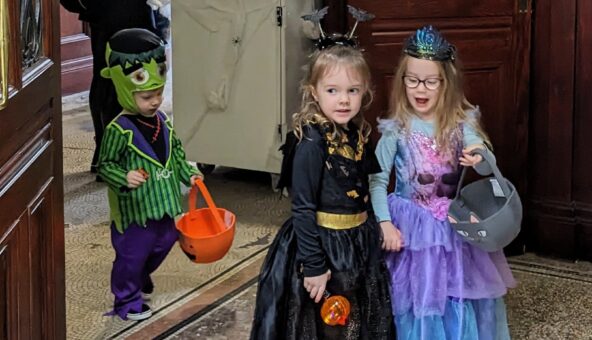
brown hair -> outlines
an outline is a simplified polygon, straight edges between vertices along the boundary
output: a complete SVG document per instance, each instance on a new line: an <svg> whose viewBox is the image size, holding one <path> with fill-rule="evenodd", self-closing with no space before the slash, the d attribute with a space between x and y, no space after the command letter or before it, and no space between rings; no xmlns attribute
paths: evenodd
<svg viewBox="0 0 592 340"><path fill-rule="evenodd" d="M300 90L302 95L301 107L299 111L293 115L293 126L296 136L301 140L303 136L302 127L307 124L318 124L329 129L333 134L334 140L341 141L341 129L338 129L335 123L327 118L320 108L313 95L316 86L322 78L328 74L337 67L344 66L358 74L363 83L363 92L362 106L359 112L351 120L362 132L366 142L371 131L371 126L365 119L363 115L363 111L368 108L373 98L373 94L371 88L371 75L369 67L362 53L358 50L354 48L346 46L337 45L320 51L316 51L311 57L304 77L301 82Z"/></svg>
<svg viewBox="0 0 592 340"><path fill-rule="evenodd" d="M447 136L461 123L467 123L481 136L486 144L490 144L489 139L482 127L477 117L468 116L466 110L474 110L477 108L466 99L463 88L463 76L460 61L456 55L455 61L434 61L438 67L440 75L443 80L440 86L440 90L434 110L436 113L436 142L447 150L450 146ZM412 57L402 52L395 74L389 106L389 117L394 119L400 122L404 128L408 128L409 121L413 114L413 109L407 98L405 86L403 82L403 77L406 73L408 60Z"/></svg>

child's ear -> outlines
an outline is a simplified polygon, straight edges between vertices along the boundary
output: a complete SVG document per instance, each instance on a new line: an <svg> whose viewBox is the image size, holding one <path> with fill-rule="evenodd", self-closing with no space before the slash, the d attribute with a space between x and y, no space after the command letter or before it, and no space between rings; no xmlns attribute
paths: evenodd
<svg viewBox="0 0 592 340"><path fill-rule="evenodd" d="M310 91L312 96L315 101L318 101L318 93L317 95L316 90L314 86L311 86L311 87Z"/></svg>
<svg viewBox="0 0 592 340"><path fill-rule="evenodd" d="M100 75L104 78L110 79L111 78L110 73L110 69L107 67L103 68L100 72Z"/></svg>

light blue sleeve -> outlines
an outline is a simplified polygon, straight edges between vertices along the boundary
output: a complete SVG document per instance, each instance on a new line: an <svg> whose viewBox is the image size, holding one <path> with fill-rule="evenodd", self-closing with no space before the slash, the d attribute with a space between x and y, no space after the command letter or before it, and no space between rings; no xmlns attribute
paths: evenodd
<svg viewBox="0 0 592 340"><path fill-rule="evenodd" d="M463 147L475 144L481 144L489 155L495 164L496 159L494 154L486 147L483 138L475 130L470 124L466 123L463 126ZM491 174L492 170L489 164L485 161L481 161L481 162L475 165L475 171L482 176L486 176Z"/></svg>
<svg viewBox="0 0 592 340"><path fill-rule="evenodd" d="M387 191L391 172L393 167L394 157L397 151L397 147L398 133L392 130L385 130L377 145L375 152L382 171L379 173L370 175L370 193L372 206L377 219L379 222L386 221L391 221L387 198Z"/></svg>
<svg viewBox="0 0 592 340"><path fill-rule="evenodd" d="M484 144L484 140L483 140L482 136L479 135L472 126L472 125L468 123L464 123L463 126L463 145L464 147L475 144Z"/></svg>

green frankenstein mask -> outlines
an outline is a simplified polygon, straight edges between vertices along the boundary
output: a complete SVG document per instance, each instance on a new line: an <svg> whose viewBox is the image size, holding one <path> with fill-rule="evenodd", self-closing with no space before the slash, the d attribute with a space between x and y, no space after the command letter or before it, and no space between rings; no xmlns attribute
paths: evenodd
<svg viewBox="0 0 592 340"><path fill-rule="evenodd" d="M101 70L101 76L112 80L116 91L119 104L126 110L132 112L139 112L133 96L135 92L154 90L164 86L166 79L166 59L164 41L148 30L135 28L118 31L110 38L106 48L106 55L107 67Z"/></svg>

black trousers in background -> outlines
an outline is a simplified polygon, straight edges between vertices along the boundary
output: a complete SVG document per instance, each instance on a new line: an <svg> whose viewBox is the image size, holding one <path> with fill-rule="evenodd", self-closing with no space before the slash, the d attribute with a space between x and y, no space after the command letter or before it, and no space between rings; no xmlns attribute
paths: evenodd
<svg viewBox="0 0 592 340"><path fill-rule="evenodd" d="M112 80L101 77L100 72L106 65L105 57L106 45L109 39L112 34L95 25L91 25L91 45L93 57L93 76L89 96L89 103L95 134L95 148L91 165L91 171L97 165L98 161L99 151L105 127L108 123L120 113L122 109L117 100L117 97Z"/></svg>

